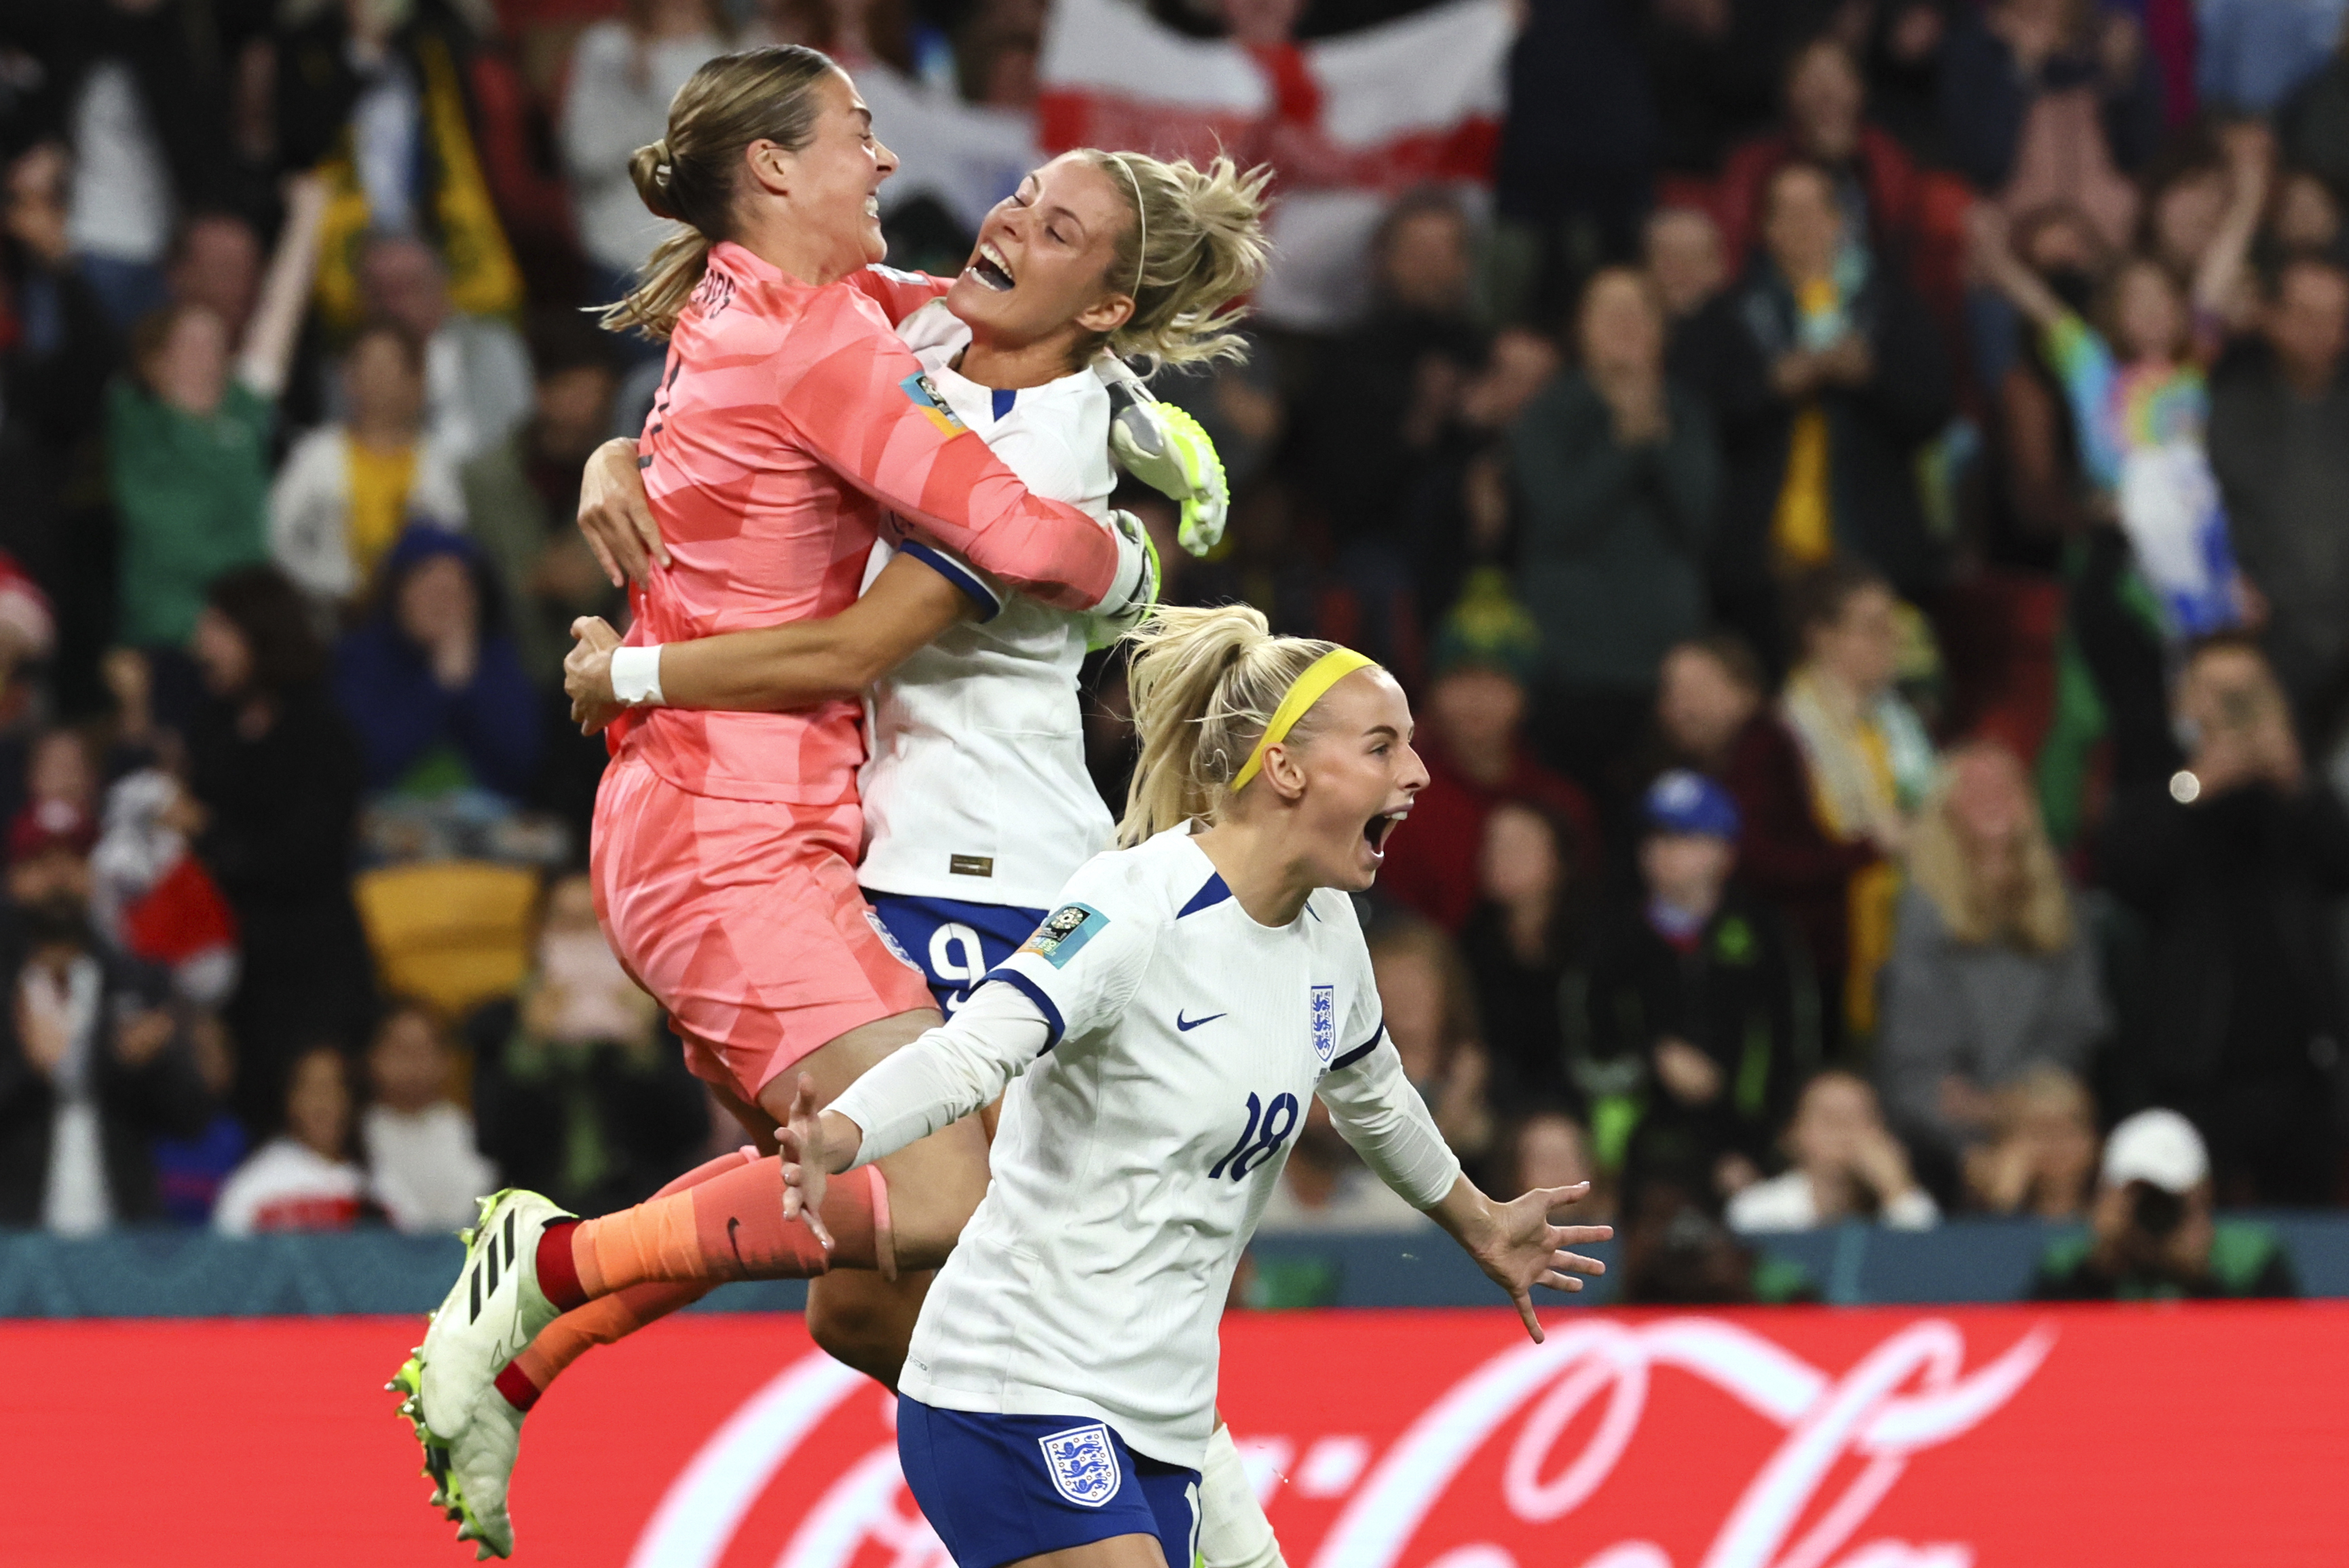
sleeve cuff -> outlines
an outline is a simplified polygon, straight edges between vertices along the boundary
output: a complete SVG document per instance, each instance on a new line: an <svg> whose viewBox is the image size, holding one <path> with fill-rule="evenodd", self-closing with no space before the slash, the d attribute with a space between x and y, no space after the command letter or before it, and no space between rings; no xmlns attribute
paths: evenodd
<svg viewBox="0 0 2349 1568"><path fill-rule="evenodd" d="M1033 978L1017 969L1007 966L999 966L987 973L981 983L999 982L1009 985L1029 998L1042 1015L1048 1030L1046 1044L1039 1055L1049 1053L1060 1041L1065 1033L1064 1020L1059 1007Z"/></svg>
<svg viewBox="0 0 2349 1568"><path fill-rule="evenodd" d="M1367 1040L1338 1056L1330 1064L1330 1070L1334 1072L1351 1067L1370 1054L1385 1036L1382 1017Z"/></svg>
<svg viewBox="0 0 2349 1568"><path fill-rule="evenodd" d="M978 619L982 622L992 620L1003 609L1003 600L970 568L945 552L917 539L906 538L896 545L900 552L931 567L968 597L977 608Z"/></svg>

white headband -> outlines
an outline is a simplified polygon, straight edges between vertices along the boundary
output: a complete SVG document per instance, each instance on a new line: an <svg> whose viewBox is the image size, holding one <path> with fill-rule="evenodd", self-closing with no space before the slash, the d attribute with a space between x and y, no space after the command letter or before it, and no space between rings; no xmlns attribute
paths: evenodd
<svg viewBox="0 0 2349 1568"><path fill-rule="evenodd" d="M1138 179L1123 154L1113 154L1112 159L1127 175L1136 198L1138 237L1136 275L1133 288L1138 310L1138 297L1143 283L1147 243L1146 207Z"/></svg>

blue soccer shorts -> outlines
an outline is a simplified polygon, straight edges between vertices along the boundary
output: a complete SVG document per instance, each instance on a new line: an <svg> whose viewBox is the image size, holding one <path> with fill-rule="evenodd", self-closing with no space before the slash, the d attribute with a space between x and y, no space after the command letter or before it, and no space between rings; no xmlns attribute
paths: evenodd
<svg viewBox="0 0 2349 1568"><path fill-rule="evenodd" d="M896 1411L902 1473L923 1512L960 1568L996 1568L1025 1558L1127 1534L1155 1535L1170 1568L1193 1568L1196 1552L1199 1471L1136 1455L1107 1423L1081 1416L1044 1417L974 1413L934 1408L901 1395Z"/></svg>
<svg viewBox="0 0 2349 1568"><path fill-rule="evenodd" d="M1017 950L1047 917L1044 910L867 891L866 897L885 927L908 959L922 970L943 1013L952 1015L981 978Z"/></svg>

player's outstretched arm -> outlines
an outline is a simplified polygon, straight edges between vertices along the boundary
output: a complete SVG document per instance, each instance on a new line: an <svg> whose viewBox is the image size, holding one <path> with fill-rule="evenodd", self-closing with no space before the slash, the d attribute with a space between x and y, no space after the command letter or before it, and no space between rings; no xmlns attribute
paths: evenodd
<svg viewBox="0 0 2349 1568"><path fill-rule="evenodd" d="M1545 1339L1529 1295L1534 1284L1576 1292L1583 1287L1579 1276L1604 1274L1604 1263L1564 1249L1611 1239L1611 1226L1557 1226L1548 1220L1552 1211L1587 1196L1590 1183L1532 1191L1507 1203L1496 1203L1462 1175L1446 1197L1427 1211L1510 1295L1531 1337L1537 1343Z"/></svg>
<svg viewBox="0 0 2349 1568"><path fill-rule="evenodd" d="M1338 1130L1384 1182L1445 1229L1510 1295L1535 1342L1545 1337L1532 1307L1530 1290L1537 1284L1561 1290L1580 1290L1579 1275L1602 1274L1604 1264L1562 1249L1612 1238L1607 1226L1558 1227L1548 1223L1549 1211L1587 1196L1588 1185L1531 1191L1509 1203L1495 1203L1460 1173L1459 1161L1445 1145L1424 1102L1404 1076L1396 1048L1381 1026L1368 1043L1340 1057L1316 1089Z"/></svg>
<svg viewBox="0 0 2349 1568"><path fill-rule="evenodd" d="M937 571L909 555L893 559L864 596L840 614L631 651L657 661L651 690L618 690L612 664L621 649L618 634L600 618L584 617L572 625L576 645L565 661L565 686L574 720L589 735L602 728L623 707L645 701L676 708L777 713L857 696L955 622L977 612L973 599Z"/></svg>

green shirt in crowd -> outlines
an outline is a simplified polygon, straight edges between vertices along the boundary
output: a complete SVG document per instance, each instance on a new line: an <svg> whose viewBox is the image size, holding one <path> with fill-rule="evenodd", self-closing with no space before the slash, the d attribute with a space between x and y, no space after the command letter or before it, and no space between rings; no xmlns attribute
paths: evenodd
<svg viewBox="0 0 2349 1568"><path fill-rule="evenodd" d="M109 388L108 416L109 470L120 530L119 640L134 647L178 646L188 641L210 583L232 569L268 560L266 524L270 436L274 414L273 402L233 380L212 416L195 416L125 380Z"/></svg>

